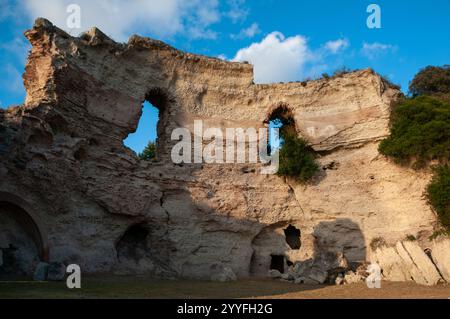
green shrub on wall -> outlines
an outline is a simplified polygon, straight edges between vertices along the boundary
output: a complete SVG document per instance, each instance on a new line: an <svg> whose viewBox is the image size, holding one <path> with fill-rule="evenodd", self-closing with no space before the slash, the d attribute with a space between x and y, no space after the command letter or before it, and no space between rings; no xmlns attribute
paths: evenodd
<svg viewBox="0 0 450 319"><path fill-rule="evenodd" d="M423 167L432 161L436 161L441 164L435 167L432 181L427 188L428 201L436 213L443 229L437 231L431 238L443 234L450 234L450 169L448 165L450 157L450 66L436 67L430 66L421 70L412 81L409 88L413 98L403 100L394 108L391 126L391 135L379 144L379 152L388 156L403 164L413 163L415 168Z"/></svg>
<svg viewBox="0 0 450 319"><path fill-rule="evenodd" d="M408 163L413 161L416 167L421 167L431 160L445 160L450 158L450 103L438 99L433 97L422 96L411 99L407 99L399 103L394 109L392 119L391 136L380 143L379 150L382 154L392 157L399 163Z"/></svg>
<svg viewBox="0 0 450 319"><path fill-rule="evenodd" d="M427 188L427 196L430 203L434 208L438 216L440 222L442 226L446 228L446 230L450 231L450 167L447 165L442 165L435 168L434 176L432 181Z"/></svg>
<svg viewBox="0 0 450 319"><path fill-rule="evenodd" d="M279 152L279 164L278 175L292 177L301 182L305 182L311 179L315 175L320 166L316 163L314 154L305 140L292 133L287 134L283 134L283 144Z"/></svg>

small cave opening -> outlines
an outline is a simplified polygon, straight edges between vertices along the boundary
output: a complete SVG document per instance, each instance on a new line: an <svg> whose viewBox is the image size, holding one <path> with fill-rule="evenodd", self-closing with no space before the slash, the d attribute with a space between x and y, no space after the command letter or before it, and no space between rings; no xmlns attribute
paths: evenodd
<svg viewBox="0 0 450 319"><path fill-rule="evenodd" d="M284 232L286 239L286 241L290 248L294 250L299 250L301 246L301 241L300 239L301 233L299 229L292 225L289 225L285 230L284 228Z"/></svg>
<svg viewBox="0 0 450 319"><path fill-rule="evenodd" d="M130 260L134 260L136 262L143 258L147 255L148 251L147 239L149 235L149 229L143 224L136 224L129 227L125 232L116 245L117 255L119 262Z"/></svg>
<svg viewBox="0 0 450 319"><path fill-rule="evenodd" d="M271 270L277 270L281 273L284 273L284 269L285 257L282 255L271 255L270 271Z"/></svg>

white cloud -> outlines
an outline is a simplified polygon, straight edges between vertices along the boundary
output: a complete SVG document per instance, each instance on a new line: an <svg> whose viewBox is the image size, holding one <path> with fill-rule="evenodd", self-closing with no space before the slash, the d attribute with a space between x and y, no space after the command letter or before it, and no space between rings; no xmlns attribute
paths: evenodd
<svg viewBox="0 0 450 319"><path fill-rule="evenodd" d="M261 33L261 31L258 24L256 23L254 23L247 28L242 29L238 34L234 34L230 35L231 38L237 40L239 39L252 38L256 35L260 33Z"/></svg>
<svg viewBox="0 0 450 319"><path fill-rule="evenodd" d="M239 50L233 60L238 62L247 61L254 65L254 79L256 83L271 83L285 81L291 81L298 80L303 74L303 68L309 57L309 52L306 38L299 35L286 38L281 32L273 32L268 35L260 42L251 44L249 47Z"/></svg>
<svg viewBox="0 0 450 319"><path fill-rule="evenodd" d="M349 41L346 39L338 39L334 41L328 41L324 46L326 50L333 54L335 54L342 50L346 49L349 45Z"/></svg>
<svg viewBox="0 0 450 319"><path fill-rule="evenodd" d="M375 42L373 43L363 43L363 46L361 50L361 54L371 60L377 59L378 58L388 53L392 53L397 51L398 47L394 45Z"/></svg>
<svg viewBox="0 0 450 319"><path fill-rule="evenodd" d="M96 26L107 34L117 40L124 41L133 33L149 33L163 37L169 37L179 33L196 38L212 38L215 33L208 27L221 19L217 0L193 0L189 1L179 0L137 0L129 1L107 0L77 0L76 2L81 8L81 30L69 30L66 23L68 15L66 11L68 5L75 2L71 0L48 0L44 1L28 0L20 0L25 11L32 20L38 17L45 17L61 28L72 33L88 30L91 26Z"/></svg>
<svg viewBox="0 0 450 319"><path fill-rule="evenodd" d="M245 0L228 0L229 10L225 15L234 23L240 22L245 20L248 15L249 11L248 9L244 7L245 3Z"/></svg>

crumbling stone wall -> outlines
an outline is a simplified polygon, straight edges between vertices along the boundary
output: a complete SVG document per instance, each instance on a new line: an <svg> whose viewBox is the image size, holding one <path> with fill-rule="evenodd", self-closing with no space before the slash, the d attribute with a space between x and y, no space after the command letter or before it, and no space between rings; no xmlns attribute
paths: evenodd
<svg viewBox="0 0 450 319"><path fill-rule="evenodd" d="M116 43L95 28L79 37L73 37L40 18L25 35L32 44L24 78L27 95L23 105L0 111L0 192L17 196L33 207L45 232L49 260L79 264L84 272L144 273L164 277L212 278L218 272L231 270L239 277L268 275L272 255L282 255L290 262L312 259L320 250L344 253L350 262L364 262L371 239L381 236L392 244L411 233L423 240L434 230L435 217L422 195L430 177L428 173L398 167L377 152L378 141L387 135L391 104L401 94L371 70L356 71L336 78L299 83L254 85L252 65L242 63L233 63L182 52L158 41L133 35L126 44ZM318 154L323 170L311 183L304 185L273 175L262 175L250 164L196 164L174 165L170 159L172 129L180 127L192 128L195 120L203 120L204 128L265 127L272 111L281 105L287 106L293 116L298 133L309 140ZM158 159L154 162L139 161L133 152L123 145L123 140L137 128L144 99L159 108L158 141ZM301 248L293 249L287 244L284 231L290 225L301 231ZM128 246L137 240L143 240L134 251ZM130 230L140 230L134 237Z"/></svg>

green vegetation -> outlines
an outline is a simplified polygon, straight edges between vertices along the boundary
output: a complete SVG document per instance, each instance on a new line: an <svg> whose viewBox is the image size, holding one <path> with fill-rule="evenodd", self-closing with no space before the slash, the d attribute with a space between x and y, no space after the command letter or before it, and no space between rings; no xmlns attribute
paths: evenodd
<svg viewBox="0 0 450 319"><path fill-rule="evenodd" d="M395 107L392 119L391 135L381 143L379 149L382 154L392 157L399 163L408 163L413 160L416 167L423 167L428 161L437 159L444 160L450 158L450 103L445 102L433 97L423 96L402 101Z"/></svg>
<svg viewBox="0 0 450 319"><path fill-rule="evenodd" d="M446 229L450 231L450 169L448 165L443 165L435 168L435 173L432 181L427 189L427 196L430 203L434 208L439 218L441 225Z"/></svg>
<svg viewBox="0 0 450 319"><path fill-rule="evenodd" d="M421 70L412 81L409 88L412 98L401 101L394 109L391 126L391 135L380 144L379 151L383 154L394 158L397 162L405 164L412 162L415 168L421 168L433 161L441 163L434 168L433 180L427 188L428 201L435 211L443 229L436 232L429 238L431 239L450 232L450 170L448 165L450 157L450 66L446 65L442 67L429 66Z"/></svg>
<svg viewBox="0 0 450 319"><path fill-rule="evenodd" d="M155 142L151 141L150 141L147 146L143 151L142 153L138 154L139 159L147 161L150 161L156 158L156 146Z"/></svg>
<svg viewBox="0 0 450 319"><path fill-rule="evenodd" d="M429 237L430 242L431 241L438 238L442 236L450 236L450 231L449 231L445 229L440 229L436 231Z"/></svg>
<svg viewBox="0 0 450 319"><path fill-rule="evenodd" d="M441 67L433 66L429 66L423 69L418 73L410 84L409 89L410 92L414 97L424 95L431 95L438 96L450 102L450 65L445 65Z"/></svg>
<svg viewBox="0 0 450 319"><path fill-rule="evenodd" d="M316 163L314 154L304 139L300 138L295 133L282 133L283 140L283 144L279 152L279 164L278 175L292 177L301 182L306 182L314 176L319 169L319 165Z"/></svg>

